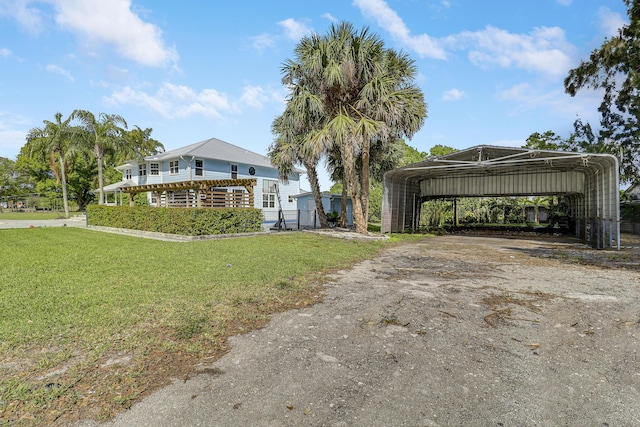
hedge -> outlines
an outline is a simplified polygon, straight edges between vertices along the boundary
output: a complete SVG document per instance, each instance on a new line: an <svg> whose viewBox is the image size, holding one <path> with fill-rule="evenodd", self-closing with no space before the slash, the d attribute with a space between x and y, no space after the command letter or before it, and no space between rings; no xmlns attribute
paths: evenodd
<svg viewBox="0 0 640 427"><path fill-rule="evenodd" d="M87 210L87 222L89 226L100 226L194 236L221 234L229 234L262 231L263 216L260 209L216 208L160 208L144 206L118 206L88 205Z"/></svg>

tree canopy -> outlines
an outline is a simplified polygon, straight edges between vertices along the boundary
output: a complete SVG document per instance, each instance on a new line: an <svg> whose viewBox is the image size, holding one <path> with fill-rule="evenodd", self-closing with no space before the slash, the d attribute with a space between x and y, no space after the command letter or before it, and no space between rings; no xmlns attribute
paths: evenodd
<svg viewBox="0 0 640 427"><path fill-rule="evenodd" d="M22 193L26 190L38 194L44 194L51 197L62 192L65 212L68 216L68 199L74 200L80 210L94 199L93 189L104 186L104 176L112 178L107 184L121 178L119 173L113 167L117 164L133 159L139 159L164 151L163 145L151 137L152 128L143 129L137 126L130 130L124 129L125 121L121 116L102 113L96 116L87 110L76 110L64 121L61 113L56 113L53 121L43 120L44 126L31 129L13 167L13 175L9 175L9 184L0 183L2 193ZM2 162L0 173L12 164ZM10 186L11 183L20 185L20 191ZM25 176L29 177L29 183L25 183Z"/></svg>
<svg viewBox="0 0 640 427"><path fill-rule="evenodd" d="M414 83L417 70L413 61L408 55L385 47L381 39L366 28L358 31L349 23L343 22L332 25L326 35L313 34L302 38L294 50L294 59L287 60L282 69L283 83L289 90L285 112L275 120L273 130L276 138L269 152L281 152L278 147L286 147L296 153L291 159L310 159L314 166L322 156L339 156L339 163L343 170L343 180L352 198L355 225L358 232L366 232L372 159L381 159L379 152L389 152L391 146L399 139L413 136L421 127L426 117L426 106L422 92ZM279 167L288 167L275 161Z"/></svg>
<svg viewBox="0 0 640 427"><path fill-rule="evenodd" d="M625 0L629 23L620 28L617 35L605 39L601 47L591 52L589 59L570 71L564 82L565 90L569 95L574 96L583 88L600 89L605 93L598 109L601 115L599 131L596 136L588 123L576 122L575 144L584 146L594 144L598 146L597 151L604 151L618 156L621 162L621 178L625 181L637 182L640 177L638 170L640 159L640 0Z"/></svg>

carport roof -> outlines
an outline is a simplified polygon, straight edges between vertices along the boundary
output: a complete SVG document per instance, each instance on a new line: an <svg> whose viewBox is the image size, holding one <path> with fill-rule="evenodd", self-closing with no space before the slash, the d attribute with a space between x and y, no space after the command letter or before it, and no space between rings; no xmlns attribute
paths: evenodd
<svg viewBox="0 0 640 427"><path fill-rule="evenodd" d="M567 171L583 171L587 173L596 173L613 167L617 168L617 161L615 157L609 154L582 153L481 145L439 157L429 159L387 172L384 177L386 182L462 176L468 177L490 175L498 173L504 175L520 175L532 173Z"/></svg>

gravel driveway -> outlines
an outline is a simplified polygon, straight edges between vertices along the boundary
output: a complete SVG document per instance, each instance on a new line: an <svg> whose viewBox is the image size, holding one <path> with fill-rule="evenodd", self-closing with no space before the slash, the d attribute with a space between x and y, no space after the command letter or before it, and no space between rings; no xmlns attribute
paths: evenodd
<svg viewBox="0 0 640 427"><path fill-rule="evenodd" d="M640 426L640 274L637 247L616 252L592 250L574 241L543 238L504 238L473 236L443 236L416 243L389 246L383 253L348 270L334 273L326 285L324 302L301 310L277 314L265 329L231 339L232 351L188 380L177 380L110 421L109 426L570 426Z"/></svg>

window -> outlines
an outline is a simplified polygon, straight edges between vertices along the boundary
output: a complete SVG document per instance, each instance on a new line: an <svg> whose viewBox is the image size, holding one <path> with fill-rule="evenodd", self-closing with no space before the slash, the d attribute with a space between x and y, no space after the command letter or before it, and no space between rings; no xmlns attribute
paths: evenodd
<svg viewBox="0 0 640 427"><path fill-rule="evenodd" d="M204 176L204 164L203 160L197 159L195 161L195 176L202 177Z"/></svg>
<svg viewBox="0 0 640 427"><path fill-rule="evenodd" d="M263 179L263 208L275 208L275 202L276 194L278 187L278 180L273 180Z"/></svg>
<svg viewBox="0 0 640 427"><path fill-rule="evenodd" d="M131 179L132 177L132 169L126 169L124 172L125 179Z"/></svg>
<svg viewBox="0 0 640 427"><path fill-rule="evenodd" d="M170 174L178 174L179 168L179 161L177 160L175 161L170 161L169 165L170 169Z"/></svg>
<svg viewBox="0 0 640 427"><path fill-rule="evenodd" d="M236 164L232 164L230 165L231 175L231 179L237 179L238 177L238 165Z"/></svg>
<svg viewBox="0 0 640 427"><path fill-rule="evenodd" d="M145 164L140 164L139 167L139 176L146 176L147 174L147 165Z"/></svg>
<svg viewBox="0 0 640 427"><path fill-rule="evenodd" d="M150 163L150 175L159 175L159 163Z"/></svg>
<svg viewBox="0 0 640 427"><path fill-rule="evenodd" d="M263 194L263 208L275 208L275 195L273 194Z"/></svg>

